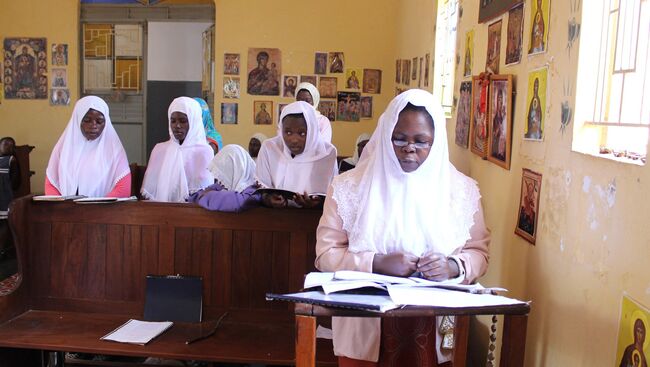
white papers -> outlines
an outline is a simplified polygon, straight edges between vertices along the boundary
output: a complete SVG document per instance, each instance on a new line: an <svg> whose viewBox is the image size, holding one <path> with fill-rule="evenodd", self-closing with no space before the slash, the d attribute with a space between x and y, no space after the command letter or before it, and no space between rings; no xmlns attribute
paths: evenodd
<svg viewBox="0 0 650 367"><path fill-rule="evenodd" d="M108 197L87 197L76 199L75 198L74 202L80 204L101 204L117 202L126 201L137 201L137 196L131 196L126 198Z"/></svg>
<svg viewBox="0 0 650 367"><path fill-rule="evenodd" d="M41 196L36 196L32 197L33 202L34 201L61 201L79 199L85 197L82 195L72 195L68 196L54 195L39 195Z"/></svg>
<svg viewBox="0 0 650 367"><path fill-rule="evenodd" d="M486 294L475 294L436 288L413 287L409 287L397 285L395 286L389 285L387 288L391 299L397 304L405 305L428 306L457 308L490 306L524 304L522 301L501 296Z"/></svg>
<svg viewBox="0 0 650 367"><path fill-rule="evenodd" d="M321 326L323 325L318 325L316 332L316 338L327 339L333 340L333 334L332 329Z"/></svg>
<svg viewBox="0 0 650 367"><path fill-rule="evenodd" d="M131 319L110 333L99 339L134 344L145 345L154 338L162 333L173 325L173 322L154 322L142 321Z"/></svg>

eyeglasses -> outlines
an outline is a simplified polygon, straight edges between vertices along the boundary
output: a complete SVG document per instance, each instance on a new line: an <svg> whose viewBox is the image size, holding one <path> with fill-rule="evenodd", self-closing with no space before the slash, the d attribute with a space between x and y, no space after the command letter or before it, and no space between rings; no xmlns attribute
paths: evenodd
<svg viewBox="0 0 650 367"><path fill-rule="evenodd" d="M411 143L408 141L400 139L392 139L392 144L398 147L406 147L407 145L411 145L415 147L417 149L428 149L432 146L432 142L417 142Z"/></svg>

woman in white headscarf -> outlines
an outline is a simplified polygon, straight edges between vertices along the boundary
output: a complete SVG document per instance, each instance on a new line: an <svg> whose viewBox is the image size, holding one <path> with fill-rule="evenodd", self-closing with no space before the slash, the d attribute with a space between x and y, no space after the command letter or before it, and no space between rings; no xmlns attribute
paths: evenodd
<svg viewBox="0 0 650 367"><path fill-rule="evenodd" d="M250 138L249 142L248 149L250 155L254 161L256 161L263 142L269 138L265 135L261 133L256 133Z"/></svg>
<svg viewBox="0 0 650 367"><path fill-rule="evenodd" d="M337 172L336 149L333 145L321 137L315 111L307 102L297 101L286 106L282 112L277 136L267 140L263 143L258 156L256 173L258 182L264 187L291 191L297 194L294 198L295 203L301 207L314 207L322 204L322 198L308 194L324 193ZM283 207L289 203L280 195L264 195L264 205L275 207Z"/></svg>
<svg viewBox="0 0 650 367"><path fill-rule="evenodd" d="M313 84L306 82L301 82L296 89L296 101L303 101L308 103L314 108L316 115L320 132L323 139L328 142L331 142L332 138L332 133L331 122L326 116L322 115L318 109L318 107L320 100L320 94L317 88Z"/></svg>
<svg viewBox="0 0 650 367"><path fill-rule="evenodd" d="M131 193L131 175L125 151L110 119L108 106L101 98L94 96L86 96L77 101L68 124L53 150L46 170L45 191L46 195L83 195L91 197L129 197Z"/></svg>
<svg viewBox="0 0 650 367"><path fill-rule="evenodd" d="M203 127L201 107L197 101L188 97L177 97L170 105L168 111L170 140L157 144L152 151L143 181L141 192L145 199L167 202L184 202L190 194L204 188L213 183L213 177L207 168L210 161L213 157L213 152L206 140L205 131Z"/></svg>
<svg viewBox="0 0 650 367"><path fill-rule="evenodd" d="M196 203L209 210L229 212L238 212L260 205L261 195L254 192L258 187L255 181L255 163L243 147L232 144L224 146L208 165L208 170L212 173L217 182L191 195L188 201Z"/></svg>
<svg viewBox="0 0 650 367"><path fill-rule="evenodd" d="M412 89L395 97L380 118L377 128L370 139L356 168L336 177L329 190L317 232L316 267L322 271L353 270L400 276L418 275L431 280L453 279L458 282L472 283L487 270L489 233L485 225L480 202L480 195L476 182L457 171L449 161L444 113L431 94L422 90ZM436 332L421 336L426 345L404 338L389 335L392 330L403 329L403 321L371 318L365 319L333 318L334 352L339 357L339 366L375 366L397 361L395 365L430 366L449 359L450 353L433 344ZM382 349L380 354L380 339L401 343L400 348ZM430 320L418 319L416 327L436 331ZM417 363L409 358L420 358Z"/></svg>
<svg viewBox="0 0 650 367"><path fill-rule="evenodd" d="M339 173L345 172L356 167L357 164L365 146L370 139L370 135L366 133L362 133L364 134L359 135L357 139L355 144L355 148L353 156L342 160L339 166Z"/></svg>

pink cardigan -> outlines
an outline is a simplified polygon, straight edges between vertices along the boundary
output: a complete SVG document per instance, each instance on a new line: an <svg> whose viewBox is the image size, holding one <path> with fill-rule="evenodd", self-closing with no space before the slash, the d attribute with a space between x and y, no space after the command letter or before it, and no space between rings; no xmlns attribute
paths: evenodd
<svg viewBox="0 0 650 367"><path fill-rule="evenodd" d="M111 191L104 196L108 197L114 197L123 198L131 196L131 175L129 172L126 176L119 180ZM54 187L46 176L45 181L45 195L61 195L61 194L56 187Z"/></svg>
<svg viewBox="0 0 650 367"><path fill-rule="evenodd" d="M316 256L315 264L316 268L322 271L329 272L340 270L351 270L372 272L372 264L375 253L371 252L353 253L348 251L348 239L347 234L342 227L342 220L338 214L336 201L332 199L332 186L329 190L317 231ZM333 318L334 340L334 355L369 361L377 361L379 354L379 346L380 336L379 319L373 318ZM479 204L479 209L474 215L474 224L470 230L470 238L462 248L457 249L454 253L461 261L465 269L465 275L464 284L473 283L487 271L489 256L488 248L490 240L490 233L485 224L482 208Z"/></svg>

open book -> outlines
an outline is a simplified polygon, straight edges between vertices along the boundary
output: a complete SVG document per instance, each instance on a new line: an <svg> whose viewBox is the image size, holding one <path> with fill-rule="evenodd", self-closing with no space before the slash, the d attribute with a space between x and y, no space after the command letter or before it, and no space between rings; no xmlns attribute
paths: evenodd
<svg viewBox="0 0 650 367"><path fill-rule="evenodd" d="M453 280L441 281L434 281L416 277L405 278L365 272L353 271L338 271L336 272L314 272L307 274L304 284L304 288L308 288L321 287L325 294L363 288L374 288L388 291L388 285L398 285L410 287L430 287L461 291L472 293L493 293L499 291L507 291L506 289L497 287L487 288L478 283L470 285L459 284Z"/></svg>
<svg viewBox="0 0 650 367"><path fill-rule="evenodd" d="M145 345L153 339L161 334L173 325L173 322L166 321L164 322L156 322L142 321L131 319L116 329L99 339L104 340L141 345Z"/></svg>
<svg viewBox="0 0 650 367"><path fill-rule="evenodd" d="M274 294L266 294L267 300L280 300L334 307L350 308L382 312L407 305L453 308L523 305L527 303L519 300L491 294L496 291L506 291L502 288L485 288L479 284L471 285L456 284L451 281L437 282L415 277L408 278L396 277L370 273L351 271L339 271L334 273L311 273L306 276L304 287L307 288L304 292L280 295Z"/></svg>

